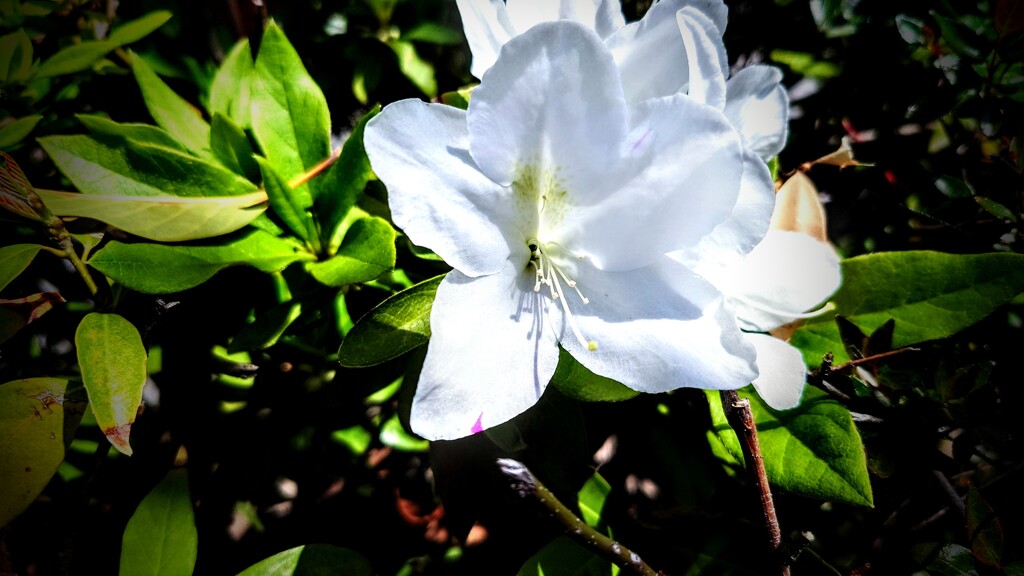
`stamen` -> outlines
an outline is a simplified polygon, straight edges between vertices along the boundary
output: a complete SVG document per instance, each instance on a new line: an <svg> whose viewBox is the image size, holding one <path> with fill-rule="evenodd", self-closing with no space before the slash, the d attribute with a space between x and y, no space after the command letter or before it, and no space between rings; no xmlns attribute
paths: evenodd
<svg viewBox="0 0 1024 576"><path fill-rule="evenodd" d="M577 283L561 270L551 259L544 254L540 244L534 240L529 240L528 245L531 251L530 263L535 268L536 280L534 287L534 292L539 292L542 285L547 285L550 290L552 300L560 302L571 330L580 343L585 345L589 351L597 351L598 345L596 341L586 339L582 333L565 297L559 276L569 288L574 289L584 305L589 304L589 299L585 297L577 286Z"/></svg>

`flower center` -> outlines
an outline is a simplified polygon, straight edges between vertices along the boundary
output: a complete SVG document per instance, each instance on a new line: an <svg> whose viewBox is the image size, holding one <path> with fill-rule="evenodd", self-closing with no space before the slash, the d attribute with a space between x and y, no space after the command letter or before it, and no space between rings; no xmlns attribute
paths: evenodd
<svg viewBox="0 0 1024 576"><path fill-rule="evenodd" d="M589 299L584 296L578 287L576 281L569 277L553 260L549 255L545 254L543 245L535 239L529 239L527 243L531 253L529 264L534 267L536 280L534 287L534 292L540 292L543 286L547 285L552 300L560 302L571 330L580 343L585 345L589 351L596 351L598 346L596 341L585 338L568 304L562 284L574 290L584 305L589 304Z"/></svg>

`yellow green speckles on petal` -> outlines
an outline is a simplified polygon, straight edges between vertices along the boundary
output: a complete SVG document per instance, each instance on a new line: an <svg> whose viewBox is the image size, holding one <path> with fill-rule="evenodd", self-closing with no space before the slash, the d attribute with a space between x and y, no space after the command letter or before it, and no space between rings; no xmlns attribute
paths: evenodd
<svg viewBox="0 0 1024 576"><path fill-rule="evenodd" d="M565 213L571 205L570 198L558 173L559 169L549 170L542 170L535 164L527 164L518 169L512 185L514 195L524 213L530 210L536 210L538 217L537 228L537 236L543 236L544 229L549 229L560 223Z"/></svg>

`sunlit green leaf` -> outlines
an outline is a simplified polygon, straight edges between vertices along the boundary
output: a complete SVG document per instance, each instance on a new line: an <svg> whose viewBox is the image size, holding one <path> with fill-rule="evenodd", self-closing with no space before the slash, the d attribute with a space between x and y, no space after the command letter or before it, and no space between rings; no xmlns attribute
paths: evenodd
<svg viewBox="0 0 1024 576"><path fill-rule="evenodd" d="M169 20L172 16L171 12L164 10L159 10L147 14L137 19L127 22L116 27L109 33L108 40L119 45L129 44L137 41L148 35L157 29Z"/></svg>
<svg viewBox="0 0 1024 576"><path fill-rule="evenodd" d="M273 211L295 236L304 240L310 240L315 232L312 217L308 210L312 204L307 187L292 189L270 162L261 157L256 157L262 175L265 188Z"/></svg>
<svg viewBox="0 0 1024 576"><path fill-rule="evenodd" d="M109 41L83 41L83 42L65 47L48 59L44 61L36 71L35 76L39 78L69 74L89 69L113 49L118 47L117 43Z"/></svg>
<svg viewBox="0 0 1024 576"><path fill-rule="evenodd" d="M444 276L437 276L391 296L361 318L348 333L339 350L339 362L346 367L368 367L387 361L426 343L430 336L430 312L437 288Z"/></svg>
<svg viewBox="0 0 1024 576"><path fill-rule="evenodd" d="M174 469L141 502L126 526L122 539L120 563L120 574L130 574L142 576L190 576L194 570L198 549L198 537L186 470Z"/></svg>
<svg viewBox="0 0 1024 576"><path fill-rule="evenodd" d="M379 436L380 440L385 445L400 451L411 452L426 452L429 448L429 441L419 438L408 433L404 428L397 414L395 414L382 425Z"/></svg>
<svg viewBox="0 0 1024 576"><path fill-rule="evenodd" d="M13 146L21 141L28 136L42 117L41 115L30 115L18 119L0 128L0 149L9 149Z"/></svg>
<svg viewBox="0 0 1024 576"><path fill-rule="evenodd" d="M83 114L79 114L75 116L94 136L107 136L131 139L138 143L164 147L186 153L184 146L163 129L153 125L138 123L118 123L100 116Z"/></svg>
<svg viewBox="0 0 1024 576"><path fill-rule="evenodd" d="M202 117L200 111L178 95L164 83L141 57L132 54L132 71L141 90L145 104L155 122L182 143L188 150L201 155L209 155L210 141L210 126Z"/></svg>
<svg viewBox="0 0 1024 576"><path fill-rule="evenodd" d="M129 321L117 314L93 312L85 316L77 328L75 342L82 377L96 421L107 438L118 451L130 456L132 451L129 441L132 424L135 420L137 410L142 401L142 390L147 376L146 367L146 351L138 331Z"/></svg>
<svg viewBox="0 0 1024 576"><path fill-rule="evenodd" d="M563 393L570 397L583 401L618 401L627 400L640 394L618 382L602 376L596 375L577 361L564 349L560 348L558 364L555 373L551 379L551 384L555 386Z"/></svg>
<svg viewBox="0 0 1024 576"><path fill-rule="evenodd" d="M209 110L211 117L219 113L230 119L242 129L250 127L250 109L251 87L253 80L254 64L248 39L241 39L232 48L222 63L211 83L209 97Z"/></svg>
<svg viewBox="0 0 1024 576"><path fill-rule="evenodd" d="M0 384L0 454L0 483L4 488L0 492L0 527L4 526L27 508L43 490L64 458L64 432L66 380L53 378L32 378Z"/></svg>
<svg viewBox="0 0 1024 576"><path fill-rule="evenodd" d="M300 58L279 27L272 22L264 32L255 66L255 85L251 97L252 131L264 155L277 172L288 181L300 176L331 156L330 132L330 115L326 101L320 88L307 72ZM298 187L297 192L301 192L307 188L313 199L319 196L319 179L315 178L308 183Z"/></svg>
<svg viewBox="0 0 1024 576"><path fill-rule="evenodd" d="M28 78L33 58L33 47L30 39L23 29L19 29L9 34L0 37L0 82L16 82Z"/></svg>
<svg viewBox="0 0 1024 576"><path fill-rule="evenodd" d="M311 254L297 249L294 244L259 230L253 231L227 239L221 243L178 245L139 243L130 244L114 241L107 244L90 259L89 264L115 281L129 288L146 293L158 294L178 292L199 285L224 268L237 265L249 265L267 273L280 271L293 262L315 259Z"/></svg>
<svg viewBox="0 0 1024 576"><path fill-rule="evenodd" d="M849 360L832 317L841 315L869 334L891 318L896 319L892 345L896 348L948 337L983 319L1024 290L1024 255L1003 253L959 255L927 251L908 251L871 254L845 260L842 264L844 283L833 298L835 313L818 317L798 329L790 341L802 351L809 366L819 366L823 353L834 352L836 364Z"/></svg>
<svg viewBox="0 0 1024 576"><path fill-rule="evenodd" d="M164 195L158 196L137 196L133 197L75 193L40 190L37 192L50 210L56 215L86 217L96 219L141 237L153 240L168 242L202 239L233 232L245 226L265 210L267 195L261 191L239 196L209 197L201 198Z"/></svg>
<svg viewBox="0 0 1024 576"><path fill-rule="evenodd" d="M345 576L373 576L375 573L369 561L353 550L323 544L302 546L281 552L259 562L242 571L238 576L323 576L338 572L342 567Z"/></svg>
<svg viewBox="0 0 1024 576"><path fill-rule="evenodd" d="M387 43L398 57L399 67L402 73L427 96L432 98L437 95L437 85L434 68L430 63L420 57L416 51L414 45L408 42L398 40Z"/></svg>
<svg viewBox="0 0 1024 576"><path fill-rule="evenodd" d="M872 490L868 473L866 457L860 436L847 409L817 388L806 387L800 406L789 411L773 411L749 387L740 391L740 395L750 401L758 431L767 476L772 485L787 491L820 499L869 506L873 505ZM722 444L737 462L743 462L743 457L738 438L728 423L717 391L707 391L714 430L708 433L710 442Z"/></svg>
<svg viewBox="0 0 1024 576"><path fill-rule="evenodd" d="M243 130L224 114L218 112L214 114L211 129L211 147L217 159L226 167L252 181L259 181L261 175L259 166L255 159L251 143Z"/></svg>
<svg viewBox="0 0 1024 576"><path fill-rule="evenodd" d="M578 494L578 502L581 513L581 519L592 527L599 527L604 523L602 517L603 509L608 496L611 491L611 485L596 471L584 484Z"/></svg>
<svg viewBox="0 0 1024 576"><path fill-rule="evenodd" d="M307 265L309 272L320 282L326 285L336 287L375 279L383 273L394 268L396 256L395 242L396 232L386 220L375 217L357 219L348 230L337 253L328 260Z"/></svg>
<svg viewBox="0 0 1024 576"><path fill-rule="evenodd" d="M0 292L24 271L32 261L36 255L43 247L36 244L16 244L0 247Z"/></svg>
<svg viewBox="0 0 1024 576"><path fill-rule="evenodd" d="M406 41L418 41L443 45L459 45L463 40L463 36L461 32L443 25L432 22L423 22L414 27L402 32L401 38Z"/></svg>
<svg viewBox="0 0 1024 576"><path fill-rule="evenodd" d="M331 245L330 250L332 254L338 246L334 238L340 230L340 225L349 211L354 206L373 174L363 146L363 135L366 123L381 111L378 105L362 117L344 144L340 157L319 177L321 181L318 185L323 192L316 200L316 216Z"/></svg>
<svg viewBox="0 0 1024 576"><path fill-rule="evenodd" d="M82 193L121 196L149 196L170 195L188 197L228 196L249 194L258 190L253 183L218 165L167 148L145 144L126 139L103 139L82 135L40 137L39 142L54 162Z"/></svg>

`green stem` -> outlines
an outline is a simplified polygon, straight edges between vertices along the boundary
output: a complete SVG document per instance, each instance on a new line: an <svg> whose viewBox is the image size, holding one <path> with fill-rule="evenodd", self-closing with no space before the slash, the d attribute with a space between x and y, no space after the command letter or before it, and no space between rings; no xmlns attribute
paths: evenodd
<svg viewBox="0 0 1024 576"><path fill-rule="evenodd" d="M599 532L581 520L564 505L521 463L514 459L497 459L499 467L504 475L512 481L511 486L522 499L531 498L544 507L562 526L567 535L604 558L624 569L641 576L659 576L658 572L649 567L639 556L621 544Z"/></svg>

